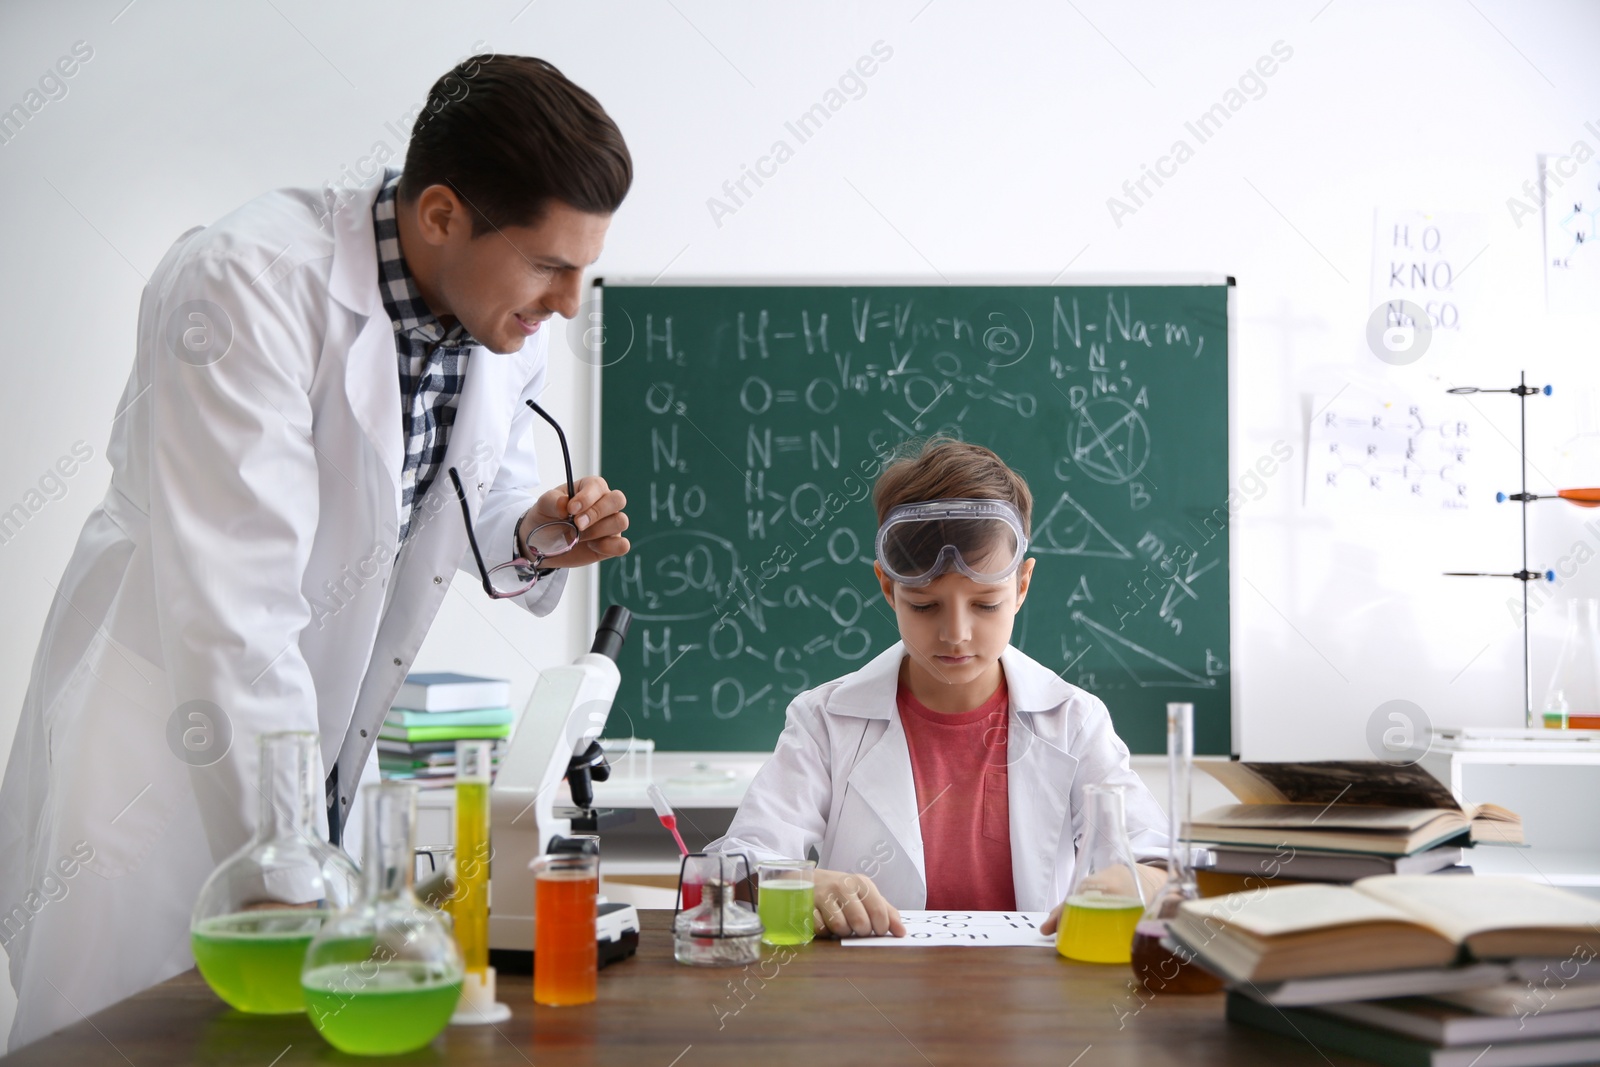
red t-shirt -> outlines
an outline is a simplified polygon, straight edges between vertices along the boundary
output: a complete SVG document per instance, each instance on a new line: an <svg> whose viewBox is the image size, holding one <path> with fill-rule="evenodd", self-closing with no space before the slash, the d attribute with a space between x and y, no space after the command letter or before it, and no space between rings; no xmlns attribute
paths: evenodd
<svg viewBox="0 0 1600 1067"><path fill-rule="evenodd" d="M1007 749L1008 729L1008 691L1003 677L998 690L978 708L961 714L938 713L921 704L903 682L897 690L897 705L907 737L922 833L929 910L1015 910L1009 823Z"/></svg>

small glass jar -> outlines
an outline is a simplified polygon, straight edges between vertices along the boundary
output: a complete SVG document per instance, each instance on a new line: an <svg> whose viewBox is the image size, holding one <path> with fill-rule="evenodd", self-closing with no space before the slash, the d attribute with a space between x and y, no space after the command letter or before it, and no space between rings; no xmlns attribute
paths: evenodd
<svg viewBox="0 0 1600 1067"><path fill-rule="evenodd" d="M597 944L598 854L587 850L575 852L553 852L536 858L530 865L535 874L534 973L532 997L536 1004L559 1007L593 1003L597 996L598 949Z"/></svg>
<svg viewBox="0 0 1600 1067"><path fill-rule="evenodd" d="M722 878L713 878L703 883L699 905L678 914L674 922L674 953L678 963L697 966L742 966L759 960L764 927L756 913L745 903L734 899L734 884Z"/></svg>

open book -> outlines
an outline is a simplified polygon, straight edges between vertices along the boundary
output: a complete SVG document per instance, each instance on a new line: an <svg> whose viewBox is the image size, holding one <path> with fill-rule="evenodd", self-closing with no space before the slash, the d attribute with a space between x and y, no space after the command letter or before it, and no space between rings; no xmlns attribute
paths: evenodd
<svg viewBox="0 0 1600 1067"><path fill-rule="evenodd" d="M1330 975L1444 967L1466 954L1481 961L1536 956L1568 957L1585 944L1591 954L1600 950L1600 902L1564 890L1513 877L1456 877L1389 875L1363 879L1349 886L1305 884L1185 902L1169 927L1173 937L1198 954L1202 962L1234 981L1262 982Z"/></svg>
<svg viewBox="0 0 1600 1067"><path fill-rule="evenodd" d="M1242 838L1212 836L1213 826L1248 825L1235 822L1237 810L1247 806L1292 805L1285 813L1301 812L1283 827L1316 835L1286 842L1308 847L1405 854L1449 839L1445 831L1467 832L1471 843L1521 844L1524 839L1521 817L1495 804L1470 805L1458 801L1444 784L1419 766L1370 761L1259 762L1201 762L1197 764L1231 791L1243 804L1206 812L1194 819L1194 838L1241 844L1278 844L1283 838L1267 841L1255 834ZM1397 852L1394 847L1368 848L1359 842L1344 846L1334 844L1316 829L1402 832L1420 842ZM1413 813L1390 823L1360 822L1363 813L1378 809ZM1424 821L1417 813L1428 812L1435 821L1431 841ZM1301 806L1326 812L1312 824ZM1258 811L1255 826L1267 814ZM1350 827L1340 819L1356 820Z"/></svg>

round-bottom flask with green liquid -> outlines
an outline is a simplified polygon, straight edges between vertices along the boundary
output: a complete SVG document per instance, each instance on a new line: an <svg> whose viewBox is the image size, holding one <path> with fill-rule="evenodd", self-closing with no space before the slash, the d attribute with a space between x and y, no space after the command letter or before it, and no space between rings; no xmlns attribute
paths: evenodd
<svg viewBox="0 0 1600 1067"><path fill-rule="evenodd" d="M191 930L191 947L198 969L211 987L227 1004L243 1012L266 1014L296 1013L306 1010L299 979L307 948L330 911L322 909L308 910L278 909L241 912L203 920Z"/></svg>
<svg viewBox="0 0 1600 1067"><path fill-rule="evenodd" d="M355 901L358 874L349 857L317 836L315 817L319 791L316 733L284 732L262 735L259 745L259 790L261 798L256 833L252 840L218 866L201 888L191 916L191 949L201 974L220 999L239 1011L258 1014L288 1014L306 1010L299 979L307 948L329 914Z"/></svg>
<svg viewBox="0 0 1600 1067"><path fill-rule="evenodd" d="M413 892L413 837L417 787L409 782L387 781L363 788L367 820L361 897L354 905L329 917L306 952L300 983L311 1022L329 1043L346 1054L393 1055L427 1046L446 1026L460 998L464 972L462 956L440 912L421 901Z"/></svg>
<svg viewBox="0 0 1600 1067"><path fill-rule="evenodd" d="M361 964L328 964L306 971L301 980L307 1010L317 1030L336 1048L347 1053L377 1055L398 1054L423 1047L443 1030L455 1010L460 995L461 973L446 966L420 961L393 961L371 969Z"/></svg>

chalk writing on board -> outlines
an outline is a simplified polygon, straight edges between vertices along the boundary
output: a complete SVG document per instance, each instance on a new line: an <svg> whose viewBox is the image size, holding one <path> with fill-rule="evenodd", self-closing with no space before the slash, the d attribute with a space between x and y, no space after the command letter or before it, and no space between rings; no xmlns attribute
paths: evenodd
<svg viewBox="0 0 1600 1067"><path fill-rule="evenodd" d="M603 363L602 457L609 479L629 492L636 528L632 552L602 567L602 596L633 608L640 637L624 649L623 676L634 719L666 748L770 748L793 696L859 667L897 638L894 613L872 570L876 516L870 493L882 466L905 440L940 432L992 447L1027 478L1035 494L1031 552L1041 565L1014 636L1018 646L1077 684L1103 691L1116 716L1136 707L1135 734L1161 699L1192 698L1227 730L1226 542L1169 566L1161 549L1226 495L1226 299L1221 287L688 287L606 286L605 303L635 328L630 358ZM1134 579L1148 587L1143 615L1117 611L1118 598Z"/></svg>
<svg viewBox="0 0 1600 1067"><path fill-rule="evenodd" d="M1116 398L1103 398L1085 404L1078 412L1072 439L1072 458L1085 473L1096 480L1109 484L1121 484L1129 481L1143 470L1150 453L1150 433L1143 416L1126 402Z"/></svg>
<svg viewBox="0 0 1600 1067"><path fill-rule="evenodd" d="M1089 631L1092 636L1128 675L1139 687L1168 686L1210 688L1216 686L1218 680L1185 668L1093 620L1079 610L1072 613L1072 620Z"/></svg>
<svg viewBox="0 0 1600 1067"><path fill-rule="evenodd" d="M1033 552L1069 555L1096 556L1108 558L1133 559L1133 554L1112 535L1081 505L1064 490L1056 503L1037 526L1031 548Z"/></svg>

